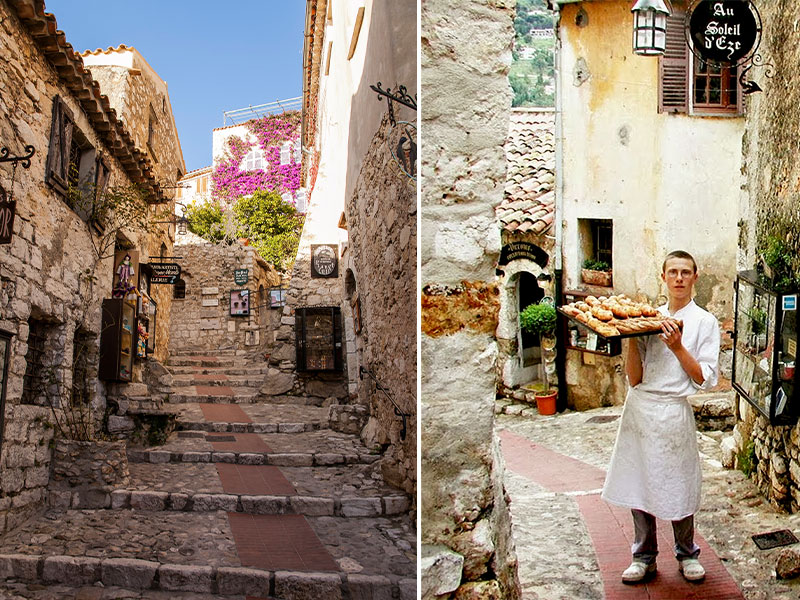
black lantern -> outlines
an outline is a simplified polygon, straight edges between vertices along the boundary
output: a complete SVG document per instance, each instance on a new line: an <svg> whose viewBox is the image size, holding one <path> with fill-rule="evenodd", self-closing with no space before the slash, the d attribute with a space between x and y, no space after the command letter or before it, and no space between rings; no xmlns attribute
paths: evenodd
<svg viewBox="0 0 800 600"><path fill-rule="evenodd" d="M650 56L664 54L666 46L666 20L670 12L664 0L637 0L632 9L634 16L633 39L633 50L635 54Z"/></svg>
<svg viewBox="0 0 800 600"><path fill-rule="evenodd" d="M183 214L177 221L177 231L179 235L187 235L187 228L188 220Z"/></svg>

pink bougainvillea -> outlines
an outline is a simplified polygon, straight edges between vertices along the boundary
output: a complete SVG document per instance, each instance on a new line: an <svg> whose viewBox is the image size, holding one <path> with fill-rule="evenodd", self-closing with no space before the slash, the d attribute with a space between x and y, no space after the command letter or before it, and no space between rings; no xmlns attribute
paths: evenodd
<svg viewBox="0 0 800 600"><path fill-rule="evenodd" d="M233 201L242 196L248 196L259 190L270 190L281 194L290 193L294 199L297 191L301 186L301 157L297 154L295 144L300 135L300 111L292 111L279 114L270 115L250 121L246 125L248 130L255 138L255 143L233 135L227 140L225 155L212 172L212 198ZM257 145L264 155L265 167L261 169L244 170L242 161L251 149ZM281 165L281 147L287 142L291 143L289 162Z"/></svg>

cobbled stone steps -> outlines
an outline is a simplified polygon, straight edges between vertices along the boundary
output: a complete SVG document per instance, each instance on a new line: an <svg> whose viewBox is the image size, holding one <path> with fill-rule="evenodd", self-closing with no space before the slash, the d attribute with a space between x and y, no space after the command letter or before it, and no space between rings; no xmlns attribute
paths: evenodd
<svg viewBox="0 0 800 600"><path fill-rule="evenodd" d="M194 365L185 365L179 366L171 365L167 365L167 369L173 376L198 374L205 375L217 375L242 376L268 373L269 367L263 364L259 365L240 365L234 366L218 367L205 367Z"/></svg>
<svg viewBox="0 0 800 600"><path fill-rule="evenodd" d="M280 423L240 423L196 421L178 420L178 430L188 433L195 433L202 437L204 432L263 433L298 433L329 428L327 423L322 423L318 421L303 423L284 422Z"/></svg>
<svg viewBox="0 0 800 600"><path fill-rule="evenodd" d="M312 517L305 518L334 562L330 565L336 570L266 568L244 564L254 558L240 559L226 512L153 512L124 509L120 510L69 510L31 520L4 539L3 553L0 557L0 577L19 581L78 586L101 582L106 586L218 594L222 596L241 594L290 600L314 598L343 598L342 591L352 598L414 598L415 580L408 576L414 573L414 536L402 519L391 517L368 518ZM264 557L279 564L281 557ZM290 544L288 538L279 544ZM276 540L263 540L265 545Z"/></svg>
<svg viewBox="0 0 800 600"><path fill-rule="evenodd" d="M200 594L196 592L163 591L159 590L134 590L117 586L107 586L100 582L90 585L75 586L59 584L44 585L37 583L9 582L0 582L0 598L7 600L178 600L217 600L221 597L216 594ZM251 600L255 597L242 595L227 595L226 600ZM273 600L266 598L260 598L257 600Z"/></svg>
<svg viewBox="0 0 800 600"><path fill-rule="evenodd" d="M266 465L284 467L313 466L329 466L349 464L369 464L378 460L380 456L367 454L309 453L275 453L208 451L187 451L179 452L159 450L143 450L129 449L127 455L129 462L170 463L227 463L245 465Z"/></svg>
<svg viewBox="0 0 800 600"><path fill-rule="evenodd" d="M260 398L258 390L251 387L213 386L207 386L203 384L200 386L196 385L180 387L173 387L168 399L168 404L185 403L234 403L238 404L259 402ZM201 386L201 390L196 389Z"/></svg>
<svg viewBox="0 0 800 600"><path fill-rule="evenodd" d="M190 373L188 374L177 374L173 376L173 386L193 386L198 384L206 386L254 387L258 388L264 384L264 374L253 374L230 375L223 373Z"/></svg>
<svg viewBox="0 0 800 600"><path fill-rule="evenodd" d="M221 357L199 356L177 356L169 358L168 367L177 366L208 367L246 367L245 360L240 360L235 357Z"/></svg>

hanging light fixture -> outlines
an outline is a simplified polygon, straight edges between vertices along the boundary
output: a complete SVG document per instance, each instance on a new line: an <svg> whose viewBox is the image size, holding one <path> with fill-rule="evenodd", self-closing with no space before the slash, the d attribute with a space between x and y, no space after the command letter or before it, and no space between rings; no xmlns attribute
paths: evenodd
<svg viewBox="0 0 800 600"><path fill-rule="evenodd" d="M666 47L666 18L671 13L664 0L638 0L631 10L634 15L633 40L633 50L635 54L648 56L663 55Z"/></svg>

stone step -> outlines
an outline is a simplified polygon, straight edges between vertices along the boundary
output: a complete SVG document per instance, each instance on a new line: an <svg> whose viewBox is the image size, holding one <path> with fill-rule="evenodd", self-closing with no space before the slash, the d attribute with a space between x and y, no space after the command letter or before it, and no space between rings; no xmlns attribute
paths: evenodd
<svg viewBox="0 0 800 600"><path fill-rule="evenodd" d="M188 433L195 432L199 433L208 432L222 433L222 432L245 433L300 433L325 429L329 429L329 423L317 421L308 422L246 423L215 422L179 420L177 424L177 430Z"/></svg>
<svg viewBox="0 0 800 600"><path fill-rule="evenodd" d="M337 498L293 495L257 495L214 493L191 493L145 490L116 489L109 492L96 491L90 494L81 494L68 491L50 490L48 494L48 505L57 510L86 510L109 509L114 510L131 509L139 511L174 511L197 512L221 511L251 514L299 514L307 516L372 517L403 515L409 511L410 505L408 497L404 495L362 497L358 496L346 496Z"/></svg>
<svg viewBox="0 0 800 600"><path fill-rule="evenodd" d="M245 366L245 361L234 357L195 356L176 356L169 359L166 366L188 366L211 367L224 367Z"/></svg>
<svg viewBox="0 0 800 600"><path fill-rule="evenodd" d="M235 348L215 348L213 349L184 349L172 351L170 353L170 357L201 356L237 356L238 352Z"/></svg>
<svg viewBox="0 0 800 600"><path fill-rule="evenodd" d="M97 558L63 555L21 554L1 554L0 569L12 581L9 586L12 591L22 582L39 586L92 586L92 592L100 585L105 590L120 589L124 595L114 597L129 597L128 592L135 590L155 590L169 593L172 599L203 600L221 597L240 598L279 598L283 600L307 600L311 598L324 598L328 600L341 600L343 588L350 598L399 598L403 600L416 600L416 580L412 578L389 578L382 575L365 575L340 572L286 571L269 571L255 568L230 566L210 567L165 563L125 558ZM66 597L62 587L57 596L47 597ZM93 594L68 597L98 597ZM25 598L14 593L13 598Z"/></svg>
<svg viewBox="0 0 800 600"><path fill-rule="evenodd" d="M227 463L245 465L266 465L284 467L333 466L348 464L370 464L380 459L379 455L366 453L362 454L350 454L331 452L293 452L289 453L225 451L198 451L194 450L180 451L128 449L127 456L129 462L170 463Z"/></svg>
<svg viewBox="0 0 800 600"><path fill-rule="evenodd" d="M206 367L198 365L180 365L182 366L167 365L167 368L173 376L195 374L212 374L232 376L243 376L266 375L269 370L268 366L256 364L251 365L244 365L217 367Z"/></svg>
<svg viewBox="0 0 800 600"><path fill-rule="evenodd" d="M178 421L192 425L185 429L198 429L209 431L206 426L197 426L193 424L208 422L208 424L214 423L213 431L237 431L237 429L227 427L216 429L222 425L235 425L239 426L244 423L260 424L266 426L284 423L302 423L311 424L316 428L326 428L329 421L330 408L303 404L279 404L263 402L258 402L249 404L217 403L211 406L204 406L198 403L187 403L168 405L169 410L174 411L179 414ZM257 433L272 432L268 429L262 432L251 431ZM315 426L320 423L320 427Z"/></svg>
<svg viewBox="0 0 800 600"><path fill-rule="evenodd" d="M191 374L177 374L173 376L173 388L199 385L202 386L224 386L251 387L257 390L264 384L264 375L260 373L239 375L229 375L222 373L193 373Z"/></svg>
<svg viewBox="0 0 800 600"><path fill-rule="evenodd" d="M230 403L237 404L257 402L261 399L257 388L224 386L184 386L182 387L173 387L166 403L170 404L189 403Z"/></svg>
<svg viewBox="0 0 800 600"><path fill-rule="evenodd" d="M415 531L407 516L355 517L284 515L245 515L221 510L200 512L133 510L52 510L36 515L2 539L4 555L0 555L0 577L33 583L117 586L129 588L214 593L224 596L239 594L285 600L360 598L415 598ZM279 530L288 532L279 538Z"/></svg>

